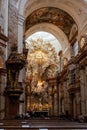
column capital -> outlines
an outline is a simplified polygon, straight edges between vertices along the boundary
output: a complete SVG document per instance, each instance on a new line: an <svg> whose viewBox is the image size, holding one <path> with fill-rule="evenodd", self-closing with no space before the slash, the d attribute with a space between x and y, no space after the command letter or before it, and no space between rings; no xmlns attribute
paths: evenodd
<svg viewBox="0 0 87 130"><path fill-rule="evenodd" d="M19 25L23 25L24 21L25 21L25 17L19 14L18 17L18 23Z"/></svg>

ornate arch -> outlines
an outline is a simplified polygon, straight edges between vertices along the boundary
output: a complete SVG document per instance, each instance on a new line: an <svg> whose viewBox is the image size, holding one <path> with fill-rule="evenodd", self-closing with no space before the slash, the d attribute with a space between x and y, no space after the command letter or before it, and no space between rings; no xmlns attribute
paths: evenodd
<svg viewBox="0 0 87 130"><path fill-rule="evenodd" d="M80 12L78 5L78 2L74 0L73 1L69 0L63 1L59 0L54 2L51 0L46 0L42 1L36 0L34 2L32 1L28 1L25 5L25 11L24 9L26 16L26 17L34 11L43 7L53 7L58 8L66 12L71 16L72 16L72 17L75 21L78 26L79 29L81 25L81 22L79 18L79 15L78 15ZM79 1L81 5L82 5L81 2L82 1ZM76 9L78 10L75 10Z"/></svg>
<svg viewBox="0 0 87 130"><path fill-rule="evenodd" d="M36 32L39 31L44 31L48 32L52 34L58 39L61 44L62 49L64 50L69 44L68 38L66 36L63 31L55 26L56 25L45 23L41 23L43 24L39 24L34 26L28 30L25 34L25 38L26 38L30 35L31 35Z"/></svg>

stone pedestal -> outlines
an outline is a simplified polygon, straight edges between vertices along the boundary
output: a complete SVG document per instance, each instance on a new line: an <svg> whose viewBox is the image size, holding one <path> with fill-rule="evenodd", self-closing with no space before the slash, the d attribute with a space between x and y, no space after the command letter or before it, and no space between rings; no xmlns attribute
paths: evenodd
<svg viewBox="0 0 87 130"><path fill-rule="evenodd" d="M14 119L19 113L19 98L17 97L9 97L6 93L5 106L5 118L8 119Z"/></svg>

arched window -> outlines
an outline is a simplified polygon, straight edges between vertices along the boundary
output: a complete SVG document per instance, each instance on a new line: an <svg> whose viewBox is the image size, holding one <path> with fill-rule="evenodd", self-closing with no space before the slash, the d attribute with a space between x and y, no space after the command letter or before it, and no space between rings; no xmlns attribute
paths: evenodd
<svg viewBox="0 0 87 130"><path fill-rule="evenodd" d="M76 39L73 45L73 53L75 57L78 53L78 41Z"/></svg>

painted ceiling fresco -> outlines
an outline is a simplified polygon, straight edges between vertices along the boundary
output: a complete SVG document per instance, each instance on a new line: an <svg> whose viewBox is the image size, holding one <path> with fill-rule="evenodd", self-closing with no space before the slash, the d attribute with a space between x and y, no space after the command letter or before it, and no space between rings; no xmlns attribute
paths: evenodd
<svg viewBox="0 0 87 130"><path fill-rule="evenodd" d="M75 22L71 16L64 11L60 9L52 7L43 7L45 8L41 8L37 10L36 10L29 15L26 19L25 27L25 31L26 31L33 26L37 24L44 23L49 23L53 24L57 26L69 37L70 31L72 27L72 26Z"/></svg>

